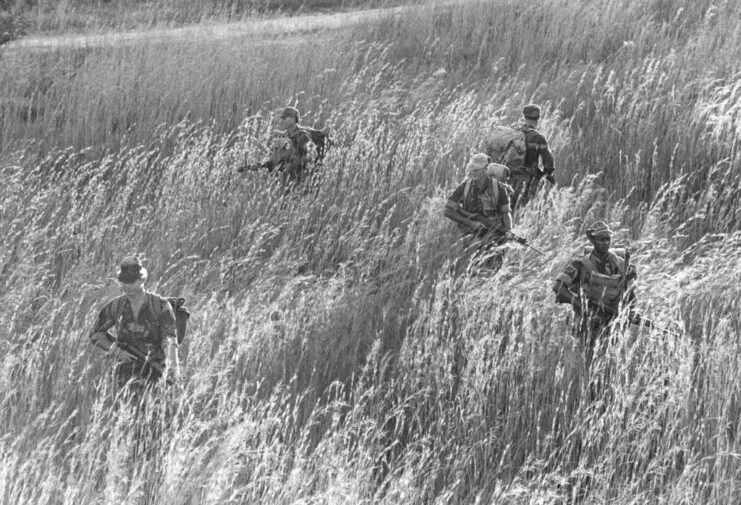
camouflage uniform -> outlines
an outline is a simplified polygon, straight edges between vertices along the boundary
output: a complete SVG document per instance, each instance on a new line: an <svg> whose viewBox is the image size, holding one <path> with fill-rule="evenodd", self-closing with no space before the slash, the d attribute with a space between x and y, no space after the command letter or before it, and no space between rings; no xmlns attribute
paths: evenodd
<svg viewBox="0 0 741 505"><path fill-rule="evenodd" d="M580 307L574 307L575 330L585 352L587 367L591 362L595 345L598 340L618 314L622 303L631 304L635 301L635 294L632 288L637 275L634 265L627 265L625 260L612 251L608 251L603 261L595 251L570 261L563 272L557 276L554 290L560 283L580 300Z"/></svg>
<svg viewBox="0 0 741 505"><path fill-rule="evenodd" d="M541 177L546 176L551 178L555 169L553 157L546 138L532 126L524 125L519 125L515 128L524 132L526 149L523 167L512 171L511 180L514 191L511 208L515 209L518 203L523 207L537 192ZM528 105L523 110L524 119L538 120L540 116L540 108L535 105ZM542 168L541 168L538 160L542 161Z"/></svg>

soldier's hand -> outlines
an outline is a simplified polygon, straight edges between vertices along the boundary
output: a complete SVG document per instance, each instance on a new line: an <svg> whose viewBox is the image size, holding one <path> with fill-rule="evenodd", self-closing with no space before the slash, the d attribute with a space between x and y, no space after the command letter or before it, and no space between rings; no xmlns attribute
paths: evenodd
<svg viewBox="0 0 741 505"><path fill-rule="evenodd" d="M106 332L97 332L90 336L92 344L101 349L105 351L110 351L113 343Z"/></svg>
<svg viewBox="0 0 741 505"><path fill-rule="evenodd" d="M526 238L515 235L510 231L508 231L506 235L507 239L510 240L517 242L521 244L525 245L527 244L527 240Z"/></svg>
<svg viewBox="0 0 741 505"><path fill-rule="evenodd" d="M484 224L479 221L472 221L471 228L472 228L474 233L478 235L481 235L486 233L487 232L487 228Z"/></svg>

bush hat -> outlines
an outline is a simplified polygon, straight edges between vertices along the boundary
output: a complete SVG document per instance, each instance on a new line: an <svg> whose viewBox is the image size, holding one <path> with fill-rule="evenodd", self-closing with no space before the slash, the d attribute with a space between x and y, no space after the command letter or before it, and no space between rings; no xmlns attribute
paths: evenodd
<svg viewBox="0 0 741 505"><path fill-rule="evenodd" d="M123 259L120 265L117 273L117 277L119 281L126 284L130 284L139 280L144 280L147 276L147 272L139 258L135 256L131 256Z"/></svg>
<svg viewBox="0 0 741 505"><path fill-rule="evenodd" d="M483 153L478 153L474 155L469 161L466 168L466 173L470 176L479 171L485 169L491 162L491 158L487 155Z"/></svg>

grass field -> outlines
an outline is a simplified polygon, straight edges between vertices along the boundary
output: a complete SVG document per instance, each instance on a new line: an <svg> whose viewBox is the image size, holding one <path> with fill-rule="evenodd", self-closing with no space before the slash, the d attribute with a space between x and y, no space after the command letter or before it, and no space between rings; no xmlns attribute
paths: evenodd
<svg viewBox="0 0 741 505"><path fill-rule="evenodd" d="M0 502L9 504L482 503L736 503L741 497L739 466L741 283L739 132L741 6L732 0L550 1L524 7L521 1L493 0L430 7L348 28L256 40L252 37L6 54L0 57L1 270L0 275ZM515 230L547 254L510 246L502 270L488 278L455 275L456 259L464 249L456 227L441 215L446 196L464 176L463 165L492 124L514 122L523 104L533 101L545 107L542 126L557 159L556 182L516 216ZM141 417L115 405L110 359L88 346L87 334L102 302L119 293L113 275L121 257L136 252L145 254L153 291L186 296L193 315L186 342L182 388L170 389ZM639 302L647 315L680 332L679 338L635 326L621 327L587 376L567 319L569 310L554 303L549 284L585 242L584 229L597 218L619 230L614 242L631 246L639 275ZM263 157L276 109L297 104L306 123L331 129L335 142L314 193L285 196L271 179L235 173L238 164ZM602 395L589 402L589 380L605 377Z"/></svg>

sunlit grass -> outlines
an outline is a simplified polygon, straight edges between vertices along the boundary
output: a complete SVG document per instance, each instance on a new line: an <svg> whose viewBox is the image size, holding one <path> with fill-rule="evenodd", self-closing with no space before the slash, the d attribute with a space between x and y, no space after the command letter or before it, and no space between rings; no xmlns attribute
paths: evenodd
<svg viewBox="0 0 741 505"><path fill-rule="evenodd" d="M597 62L601 38L564 51L575 55L551 75L574 75L572 80L539 81L531 67L485 79L478 64L454 66L437 51L461 51L468 42L423 39L416 48L394 24L365 31L351 50L294 55L307 66L275 88L265 72L241 92L255 53L235 60L227 48L144 48L93 51L73 66L80 76L61 79L39 98L43 119L36 123L4 116L1 196L0 365L0 496L3 503L249 503L563 503L582 492L590 503L732 503L738 500L739 333L739 250L735 102L734 67L713 69L717 80L698 79L695 41L670 27L676 19L694 27L667 3L655 2L620 16L617 1L602 4L628 30L634 29L630 16L647 16L666 29L644 34L653 43L623 58ZM464 250L455 227L441 216L445 198L463 174L463 164L491 118L507 122L531 98L547 106L543 126L557 153L559 186L547 189L517 217L516 231L547 252L543 257L513 244L497 275L454 276L456 257ZM112 275L122 255L144 252L152 288L163 294L183 294L194 314L187 339L183 387L163 394L170 411L150 407L139 419L115 402L109 361L87 345L87 332L102 301L118 293ZM615 337L587 375L563 306L555 306L549 283L584 243L584 230L593 219L605 219L617 230L616 245L631 244L639 275L639 301L648 316L682 334L679 338L637 327L616 328ZM286 195L270 177L236 174L239 163L263 155L271 111L288 102L296 102L308 118L329 126L337 139L314 192ZM475 6L444 16L420 16L417 23L469 23L482 33L491 19ZM559 33L580 33L593 17L574 17L574 3L562 1L542 15L560 15ZM58 104L69 124L44 134L51 105ZM138 113L137 126L126 137L112 130L113 120ZM589 380L609 376L599 397L589 402ZM673 65L658 56L668 37L677 49ZM721 25L738 12L729 2L715 18ZM212 50L210 64L179 66ZM168 50L174 66L157 69L156 60ZM402 51L427 55L411 63L397 60ZM283 49L271 46L262 56L275 61ZM16 62L18 68L45 76L45 70ZM657 133L644 142L641 125ZM165 423L159 438L145 432ZM534 41L524 54L541 54ZM45 141L23 148L25 138ZM715 53L728 54L721 40ZM240 111L225 121L230 106ZM559 52L541 56L562 61Z"/></svg>

